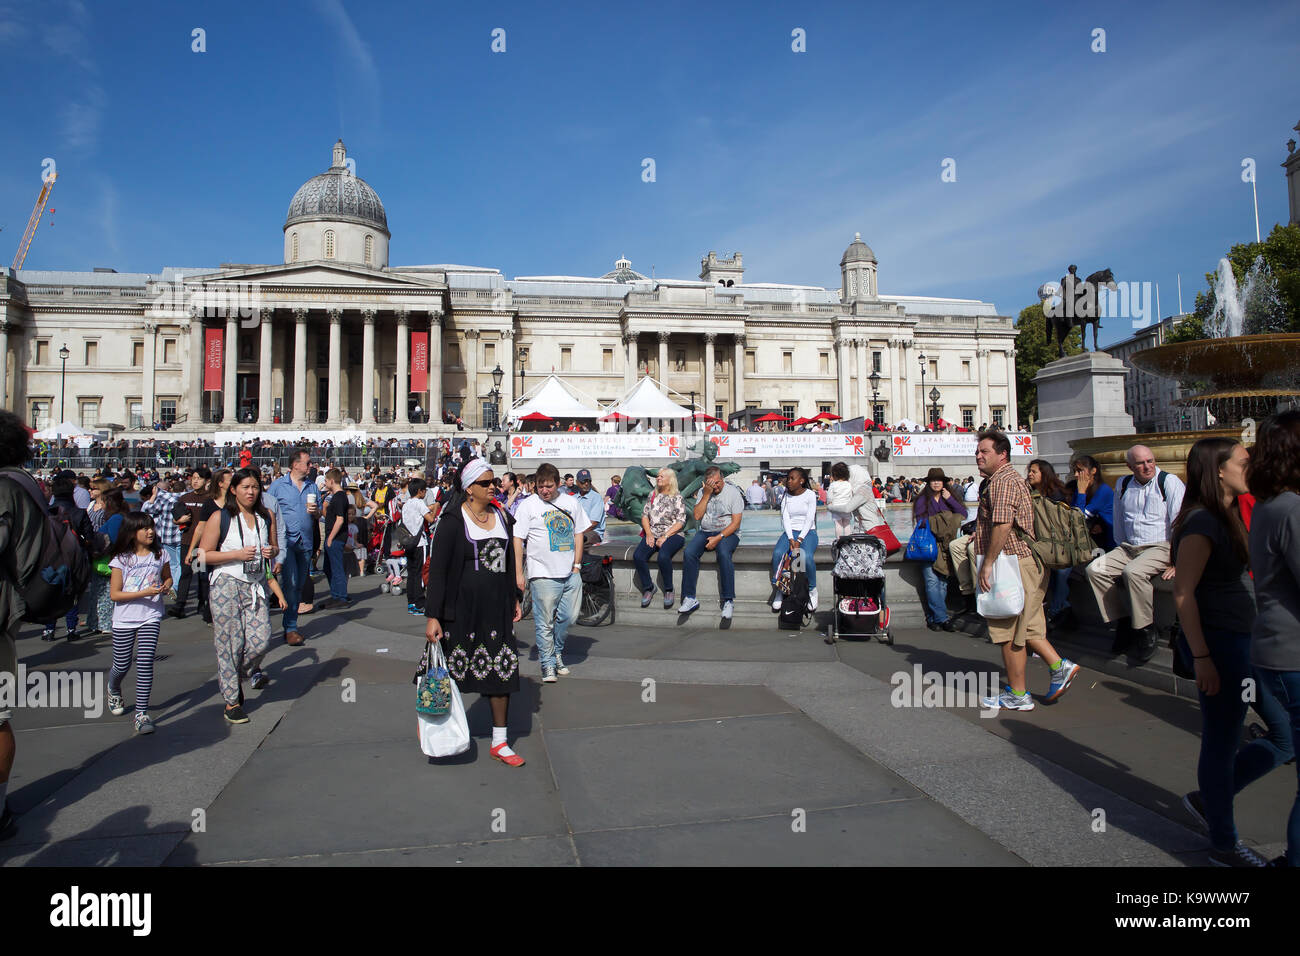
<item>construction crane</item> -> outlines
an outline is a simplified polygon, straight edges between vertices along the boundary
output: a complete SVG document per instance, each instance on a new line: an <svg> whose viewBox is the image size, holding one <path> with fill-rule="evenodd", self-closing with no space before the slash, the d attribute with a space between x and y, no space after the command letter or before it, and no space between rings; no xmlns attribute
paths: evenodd
<svg viewBox="0 0 1300 956"><path fill-rule="evenodd" d="M36 231L57 179L57 172L51 171L49 178L45 180L17 251L12 263L11 268L16 271L22 268Z"/></svg>

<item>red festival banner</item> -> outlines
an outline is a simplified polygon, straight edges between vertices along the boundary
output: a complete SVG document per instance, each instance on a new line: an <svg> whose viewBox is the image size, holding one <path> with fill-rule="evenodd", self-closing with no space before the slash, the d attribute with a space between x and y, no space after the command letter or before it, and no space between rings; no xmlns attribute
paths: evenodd
<svg viewBox="0 0 1300 956"><path fill-rule="evenodd" d="M429 353L429 332L412 332L411 337L411 361L409 391L418 393L427 391L428 385Z"/></svg>
<svg viewBox="0 0 1300 956"><path fill-rule="evenodd" d="M207 329L204 331L205 343L204 376L204 391L221 391L223 387L223 331L219 329Z"/></svg>

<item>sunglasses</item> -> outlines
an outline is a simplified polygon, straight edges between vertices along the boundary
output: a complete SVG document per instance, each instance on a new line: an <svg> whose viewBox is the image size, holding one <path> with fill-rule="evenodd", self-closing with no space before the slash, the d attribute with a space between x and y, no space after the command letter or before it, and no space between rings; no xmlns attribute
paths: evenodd
<svg viewBox="0 0 1300 956"><path fill-rule="evenodd" d="M471 482L471 485L485 488L489 488L493 487L494 479L487 479L485 480Z"/></svg>

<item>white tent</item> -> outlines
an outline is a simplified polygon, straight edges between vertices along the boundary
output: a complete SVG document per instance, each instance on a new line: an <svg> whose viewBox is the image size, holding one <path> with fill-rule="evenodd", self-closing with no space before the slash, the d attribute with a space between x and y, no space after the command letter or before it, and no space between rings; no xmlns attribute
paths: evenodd
<svg viewBox="0 0 1300 956"><path fill-rule="evenodd" d="M914 422L909 419L903 418L893 426L893 431L905 431L910 432L919 427L918 423Z"/></svg>
<svg viewBox="0 0 1300 956"><path fill-rule="evenodd" d="M655 381L648 377L644 377L636 385L607 409L607 413L619 412L634 419L688 419L692 417L692 411L675 403L659 390Z"/></svg>
<svg viewBox="0 0 1300 956"><path fill-rule="evenodd" d="M42 440L55 440L61 438L94 437L94 433L88 431L70 422L65 422L59 425L50 427L35 433L34 438Z"/></svg>
<svg viewBox="0 0 1300 956"><path fill-rule="evenodd" d="M556 376L552 375L531 389L508 411L507 419L517 420L531 413L538 412L554 419L595 419L605 414L596 402Z"/></svg>

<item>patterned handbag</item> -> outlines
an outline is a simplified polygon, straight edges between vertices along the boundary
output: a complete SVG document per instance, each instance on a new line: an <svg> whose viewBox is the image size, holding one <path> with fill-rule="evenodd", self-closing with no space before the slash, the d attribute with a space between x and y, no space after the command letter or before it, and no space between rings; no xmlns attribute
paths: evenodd
<svg viewBox="0 0 1300 956"><path fill-rule="evenodd" d="M416 674L417 692L417 713L431 717L441 717L447 714L451 705L452 682L446 666L446 661L439 642L430 642L427 647L423 670Z"/></svg>

